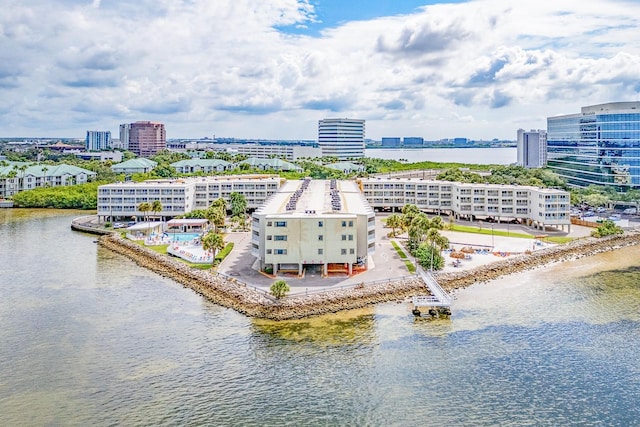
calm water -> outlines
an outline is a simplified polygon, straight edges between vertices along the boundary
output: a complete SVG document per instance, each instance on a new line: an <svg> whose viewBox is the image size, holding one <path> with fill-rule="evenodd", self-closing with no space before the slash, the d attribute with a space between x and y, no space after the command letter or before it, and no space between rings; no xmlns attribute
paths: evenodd
<svg viewBox="0 0 640 427"><path fill-rule="evenodd" d="M301 321L277 323L250 319L210 303L172 281L156 275L96 245L92 236L70 231L70 220L77 215L68 212L0 210L0 257L2 264L0 307L0 425L215 425L318 426L495 425L640 425L640 267L640 249L634 248L520 274L458 292L450 320L414 321L408 304L384 304L368 309Z"/></svg>
<svg viewBox="0 0 640 427"><path fill-rule="evenodd" d="M464 148L460 149L452 148L435 148L413 149L365 149L365 156L375 158L394 160L406 159L411 162L429 161L447 163L452 162L457 163L480 164L509 164L517 162L517 149L514 147L502 147L500 148Z"/></svg>

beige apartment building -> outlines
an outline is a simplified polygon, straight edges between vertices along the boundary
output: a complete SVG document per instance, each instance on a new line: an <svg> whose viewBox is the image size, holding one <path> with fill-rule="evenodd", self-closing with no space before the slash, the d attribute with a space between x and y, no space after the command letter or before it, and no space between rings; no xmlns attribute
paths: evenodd
<svg viewBox="0 0 640 427"><path fill-rule="evenodd" d="M279 271L290 271L301 275L305 269L318 271L325 275L334 270L352 273L354 268L366 268L369 255L375 251L375 214L363 196L356 182L352 181L322 180L306 179L297 181L288 181L261 207L253 214L252 231L252 254L258 258L261 269L267 266L272 266L274 275Z"/></svg>
<svg viewBox="0 0 640 427"><path fill-rule="evenodd" d="M501 222L516 219L523 223L543 230L548 226L570 230L570 194L564 190L513 185L465 183L409 178L376 177L376 178L357 179L366 199L373 208L381 210L400 210L405 204L413 204L422 210L438 213L453 214L456 218L475 219L490 219Z"/></svg>
<svg viewBox="0 0 640 427"><path fill-rule="evenodd" d="M163 208L161 212L154 212L153 216L159 216L166 219L185 214L197 209L207 209L213 201L222 198L228 201L231 193L236 192L245 196L248 209L255 209L262 205L270 196L276 193L282 181L278 175L230 175L228 176L214 176L173 179L157 179L140 182L122 182L103 185L98 188L98 199L97 206L98 216L102 219L127 218L135 217L141 219L145 214L138 210L138 206L143 202L152 203L158 199L161 203Z"/></svg>

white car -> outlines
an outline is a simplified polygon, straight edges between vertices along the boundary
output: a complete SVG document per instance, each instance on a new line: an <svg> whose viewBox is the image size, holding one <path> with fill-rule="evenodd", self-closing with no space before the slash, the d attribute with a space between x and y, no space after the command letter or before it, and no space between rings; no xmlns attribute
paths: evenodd
<svg viewBox="0 0 640 427"><path fill-rule="evenodd" d="M624 214L635 214L637 213L637 209L635 208L628 208L623 211Z"/></svg>

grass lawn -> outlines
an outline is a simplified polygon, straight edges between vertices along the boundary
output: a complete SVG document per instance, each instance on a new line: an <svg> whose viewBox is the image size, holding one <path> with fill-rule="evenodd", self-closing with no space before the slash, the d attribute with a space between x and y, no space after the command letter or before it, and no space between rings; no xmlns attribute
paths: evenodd
<svg viewBox="0 0 640 427"><path fill-rule="evenodd" d="M416 269L415 265L412 263L410 259L408 259L405 253L396 242L392 240L392 242L391 240L392 245L398 254L405 264L408 270L411 274L415 273Z"/></svg>
<svg viewBox="0 0 640 427"><path fill-rule="evenodd" d="M490 228L481 228L477 226L470 226L454 224L447 228L451 231L479 234L499 236L510 237L533 239L534 236L527 234L495 229L493 230Z"/></svg>
<svg viewBox="0 0 640 427"><path fill-rule="evenodd" d="M140 245L160 254L170 256L167 252L168 245L161 245L145 246L142 241L135 241ZM208 270L212 268L212 264L199 264L193 263L178 257L174 258L188 265L192 268L202 270Z"/></svg>

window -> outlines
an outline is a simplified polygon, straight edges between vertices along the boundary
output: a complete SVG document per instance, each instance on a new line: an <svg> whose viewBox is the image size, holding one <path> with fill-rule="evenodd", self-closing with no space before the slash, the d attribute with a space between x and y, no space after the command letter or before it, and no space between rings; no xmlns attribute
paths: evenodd
<svg viewBox="0 0 640 427"><path fill-rule="evenodd" d="M272 250L271 249L267 249L266 252L268 254L272 254Z"/></svg>
<svg viewBox="0 0 640 427"><path fill-rule="evenodd" d="M287 241L287 236L285 235L275 235L274 238L275 241Z"/></svg>
<svg viewBox="0 0 640 427"><path fill-rule="evenodd" d="M355 252L355 249L351 248L349 251L349 252L352 256Z"/></svg>
<svg viewBox="0 0 640 427"><path fill-rule="evenodd" d="M323 221L318 221L318 227L323 227Z"/></svg>
<svg viewBox="0 0 640 427"><path fill-rule="evenodd" d="M275 252L273 252L277 255L285 255L287 254L287 250L285 249L275 249Z"/></svg>
<svg viewBox="0 0 640 427"><path fill-rule="evenodd" d="M346 227L347 223L346 221L342 221L342 227Z"/></svg>
<svg viewBox="0 0 640 427"><path fill-rule="evenodd" d="M268 221L267 224L267 226L272 226L272 221Z"/></svg>
<svg viewBox="0 0 640 427"><path fill-rule="evenodd" d="M353 221L349 221L348 224L349 227L353 227Z"/></svg>
<svg viewBox="0 0 640 427"><path fill-rule="evenodd" d="M321 248L319 249L318 250L318 255L322 255L323 253L323 249Z"/></svg>
<svg viewBox="0 0 640 427"><path fill-rule="evenodd" d="M272 240L272 236L271 235L267 235L267 240Z"/></svg>
<svg viewBox="0 0 640 427"><path fill-rule="evenodd" d="M342 255L346 255L347 254L347 250L345 249L341 249L341 253Z"/></svg>
<svg viewBox="0 0 640 427"><path fill-rule="evenodd" d="M275 227L286 227L286 221L276 221L275 223Z"/></svg>
<svg viewBox="0 0 640 427"><path fill-rule="evenodd" d="M323 235L318 235L318 240L321 241L323 240Z"/></svg>
<svg viewBox="0 0 640 427"><path fill-rule="evenodd" d="M343 241L346 241L347 240L347 236L345 235L343 235L341 236Z"/></svg>
<svg viewBox="0 0 640 427"><path fill-rule="evenodd" d="M353 235L348 235L348 239L349 241L353 241Z"/></svg>

